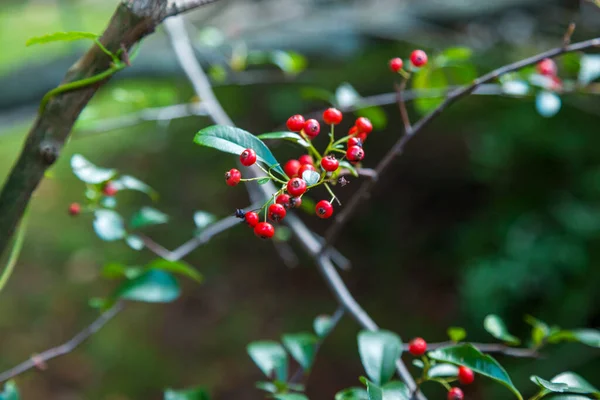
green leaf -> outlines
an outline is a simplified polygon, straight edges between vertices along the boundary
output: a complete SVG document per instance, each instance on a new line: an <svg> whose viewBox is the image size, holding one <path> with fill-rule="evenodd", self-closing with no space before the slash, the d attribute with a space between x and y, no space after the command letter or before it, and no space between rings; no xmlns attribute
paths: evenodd
<svg viewBox="0 0 600 400"><path fill-rule="evenodd" d="M99 209L94 212L95 218L93 224L94 230L99 238L106 241L112 241L122 239L125 237L126 233L122 217L116 211L101 209Z"/></svg>
<svg viewBox="0 0 600 400"><path fill-rule="evenodd" d="M112 182L115 188L120 191L125 190L132 190L141 192L147 194L152 200L156 201L158 198L158 192L157 192L147 184L136 178L128 175L123 175L113 181Z"/></svg>
<svg viewBox="0 0 600 400"><path fill-rule="evenodd" d="M458 367L452 364L440 363L434 365L429 369L427 374L430 378L447 377L456 377L458 374Z"/></svg>
<svg viewBox="0 0 600 400"><path fill-rule="evenodd" d="M544 340L550 333L550 329L548 325L544 322L533 317L528 314L525 318L525 322L529 324L533 327L532 332L532 341L536 346L541 344Z"/></svg>
<svg viewBox="0 0 600 400"><path fill-rule="evenodd" d="M271 62L280 68L284 73L291 75L295 75L301 72L306 68L307 63L305 57L298 53L292 52L288 52L279 50L275 50L270 53L270 58Z"/></svg>
<svg viewBox="0 0 600 400"><path fill-rule="evenodd" d="M419 90L434 89L438 89L442 90L447 88L448 84L447 78L442 70L428 65L417 72L413 80L413 88ZM414 104L417 111L421 114L427 114L437 107L443 101L443 97L433 98L420 97L420 98L415 99Z"/></svg>
<svg viewBox="0 0 600 400"><path fill-rule="evenodd" d="M460 63L465 61L471 58L472 54L472 50L467 47L454 47L446 49L440 55L436 56L436 62L441 66L449 65L451 63Z"/></svg>
<svg viewBox="0 0 600 400"><path fill-rule="evenodd" d="M413 365L421 369L425 368L424 367L424 364L422 360L418 359L413 359L412 362Z"/></svg>
<svg viewBox="0 0 600 400"><path fill-rule="evenodd" d="M79 154L74 154L71 159L71 167L75 175L83 182L91 184L99 184L111 180L118 172L114 169L110 169L100 168L89 162L86 158Z"/></svg>
<svg viewBox="0 0 600 400"><path fill-rule="evenodd" d="M130 300L154 303L164 303L171 302L178 298L180 294L180 288L177 282L170 273L159 270L149 270L135 278L124 282L116 289L114 297Z"/></svg>
<svg viewBox="0 0 600 400"><path fill-rule="evenodd" d="M483 323L485 330L489 333L494 337L507 343L513 345L520 345L520 340L516 337L510 334L505 324L499 316L492 314L486 316Z"/></svg>
<svg viewBox="0 0 600 400"><path fill-rule="evenodd" d="M275 132L262 134L257 136L261 140L265 139L268 140L277 140L277 139L290 141L297 144L301 145L303 147L307 148L310 146L308 142L302 138L299 134L291 132L287 132L283 131L284 132Z"/></svg>
<svg viewBox="0 0 600 400"><path fill-rule="evenodd" d="M272 341L260 341L250 343L247 347L247 352L255 363L268 378L275 378L283 381L287 381L287 376L288 362L287 355L284 349L279 343Z"/></svg>
<svg viewBox="0 0 600 400"><path fill-rule="evenodd" d="M269 182L271 179L267 177L257 180L257 182L259 185L263 185Z"/></svg>
<svg viewBox="0 0 600 400"><path fill-rule="evenodd" d="M259 389L270 393L275 393L278 391L278 387L273 383L271 382L267 382L261 381L263 382L257 382L255 386Z"/></svg>
<svg viewBox="0 0 600 400"><path fill-rule="evenodd" d="M410 400L411 396L410 391L404 383L397 381L393 381L381 387L367 380L366 382L368 395L369 400Z"/></svg>
<svg viewBox="0 0 600 400"><path fill-rule="evenodd" d="M89 39L94 40L100 38L97 34L86 32L71 31L69 32L57 32L31 38L26 42L26 46L29 46L37 44L42 44L59 41L72 41L84 39Z"/></svg>
<svg viewBox="0 0 600 400"><path fill-rule="evenodd" d="M566 341L579 342L592 347L600 348L600 331L593 329L578 329L569 331L563 330L550 334L547 338L548 343L558 343L562 341Z"/></svg>
<svg viewBox="0 0 600 400"><path fill-rule="evenodd" d="M237 155L239 156L245 149L252 148L256 153L258 159L281 174L285 175L279 164L267 146L258 138L250 133L238 128L231 127L220 125L215 125L201 130L196 134L194 142L202 146L211 147L221 151Z"/></svg>
<svg viewBox="0 0 600 400"><path fill-rule="evenodd" d="M204 211L198 211L194 213L194 220L195 224L199 231L200 230L201 230L212 224L212 223L216 221L216 217L212 214Z"/></svg>
<svg viewBox="0 0 600 400"><path fill-rule="evenodd" d="M125 239L127 245L133 249L138 251L143 249L144 247L144 241L137 235L128 235Z"/></svg>
<svg viewBox="0 0 600 400"><path fill-rule="evenodd" d="M531 381L540 387L548 391L553 392L557 392L561 393L564 392L568 392L569 385L564 383L554 383L543 379L534 375L530 377Z"/></svg>
<svg viewBox="0 0 600 400"><path fill-rule="evenodd" d="M298 333L296 334L284 334L282 338L282 342L292 356L300 365L305 371L310 371L315 356L318 339L315 335L308 333Z"/></svg>
<svg viewBox="0 0 600 400"><path fill-rule="evenodd" d="M350 171L351 175L358 177L359 175L356 169L353 165L346 161L340 161L340 167L349 171Z"/></svg>
<svg viewBox="0 0 600 400"><path fill-rule="evenodd" d="M579 375L572 372L565 372L558 375L551 379L551 383L562 383L566 384L570 387L575 388L592 393L598 398L600 393L600 391L586 380Z"/></svg>
<svg viewBox="0 0 600 400"><path fill-rule="evenodd" d="M310 400L305 395L296 393L286 393L282 394L278 394L274 395L274 399L281 400Z"/></svg>
<svg viewBox="0 0 600 400"><path fill-rule="evenodd" d="M302 173L302 179L306 182L307 186L315 185L320 179L320 175L317 171L307 170Z"/></svg>
<svg viewBox="0 0 600 400"><path fill-rule="evenodd" d="M447 331L447 333L451 341L455 342L459 342L466 338L466 331L464 328L460 327L449 327Z"/></svg>
<svg viewBox="0 0 600 400"><path fill-rule="evenodd" d="M14 381L10 380L10 381L6 382L4 386L4 389L2 393L0 393L0 400L20 400L20 394L16 384Z"/></svg>
<svg viewBox="0 0 600 400"><path fill-rule="evenodd" d="M327 336L330 331L332 326L331 317L327 315L320 315L315 318L313 324L313 328L315 332L319 338L323 338Z"/></svg>
<svg viewBox="0 0 600 400"><path fill-rule="evenodd" d="M599 78L600 76L600 55L594 54L586 54L581 57L580 63L580 67L578 79L581 84L586 85Z"/></svg>
<svg viewBox="0 0 600 400"><path fill-rule="evenodd" d="M193 389L180 390L166 389L164 395L164 400L210 400L208 393L202 388L191 388Z"/></svg>
<svg viewBox="0 0 600 400"><path fill-rule="evenodd" d="M168 222L169 216L162 212L154 208L145 206L136 212L131 218L130 223L130 227L133 229L138 229L147 226L162 224Z"/></svg>
<svg viewBox="0 0 600 400"><path fill-rule="evenodd" d="M188 264L182 261L171 261L167 260L160 258L162 259L156 259L150 262L146 267L149 270L153 269L165 271L182 275L190 278L197 281L199 283L203 282L203 277L195 268Z"/></svg>
<svg viewBox="0 0 600 400"><path fill-rule="evenodd" d="M372 381L379 385L386 383L393 376L395 369L395 363L402 353L402 343L400 338L395 333L383 330L377 331L371 331L363 330L358 335L358 342L359 352L363 366L367 374Z"/></svg>
<svg viewBox="0 0 600 400"><path fill-rule="evenodd" d="M367 392L364 388L356 387L348 388L336 393L335 400L369 400L369 396Z"/></svg>
<svg viewBox="0 0 600 400"><path fill-rule="evenodd" d="M522 396L513 384L508 374L498 362L490 356L482 353L469 343L441 348L430 352L427 355L432 359L439 361L468 367L475 372L488 377L502 384L508 388L516 395L519 400L522 400Z"/></svg>
<svg viewBox="0 0 600 400"><path fill-rule="evenodd" d="M539 386L544 394L551 393L566 393L581 394L594 397L595 398L600 398L600 392L588 382L579 375L570 372L566 372L557 376L550 381L545 380L537 376L531 376L530 378L532 382Z"/></svg>

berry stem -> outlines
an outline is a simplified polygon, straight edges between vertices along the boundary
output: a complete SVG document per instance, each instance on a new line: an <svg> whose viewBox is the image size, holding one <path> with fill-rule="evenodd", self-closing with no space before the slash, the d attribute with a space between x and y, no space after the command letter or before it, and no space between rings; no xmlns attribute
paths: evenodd
<svg viewBox="0 0 600 400"><path fill-rule="evenodd" d="M283 184L287 183L284 180L280 179L271 173L270 170L267 170L258 163L255 164L265 173L273 180ZM266 177L259 177L261 178L257 178L241 179L243 180L241 181L252 180L262 179Z"/></svg>
<svg viewBox="0 0 600 400"><path fill-rule="evenodd" d="M261 176L263 177L247 178L243 178L239 180L242 182L254 181L264 179L266 178L269 179L274 179L270 176Z"/></svg>
<svg viewBox="0 0 600 400"><path fill-rule="evenodd" d="M325 187L330 194L331 194L332 198L330 202L332 202L335 200L340 206L342 205L340 201L334 193L330 186L325 182L323 182Z"/></svg>
<svg viewBox="0 0 600 400"><path fill-rule="evenodd" d="M321 162L320 161L322 157L320 153L318 151L313 145L310 139L301 131L300 134L301 136L305 141L308 145L307 149L310 151L315 158L315 163Z"/></svg>

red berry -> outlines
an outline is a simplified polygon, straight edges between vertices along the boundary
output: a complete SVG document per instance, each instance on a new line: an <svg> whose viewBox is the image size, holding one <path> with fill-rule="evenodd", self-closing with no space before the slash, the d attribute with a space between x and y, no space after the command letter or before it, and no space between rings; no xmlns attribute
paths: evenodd
<svg viewBox="0 0 600 400"><path fill-rule="evenodd" d="M241 178L241 173L239 170L235 169L231 169L231 170L225 173L226 184L230 186L235 186L240 182Z"/></svg>
<svg viewBox="0 0 600 400"><path fill-rule="evenodd" d="M108 182L104 185L103 190L103 194L106 196L114 196L117 192L117 188L110 182Z"/></svg>
<svg viewBox="0 0 600 400"><path fill-rule="evenodd" d="M276 199L276 203L281 205L287 208L290 207L290 201L291 197L289 195L285 194L280 194Z"/></svg>
<svg viewBox="0 0 600 400"><path fill-rule="evenodd" d="M555 76L557 73L557 68L556 64L553 60L549 58L545 58L537 64L537 68L538 72L542 75L549 76Z"/></svg>
<svg viewBox="0 0 600 400"><path fill-rule="evenodd" d="M257 158L256 152L252 149L248 148L241 153L240 157L240 161L242 165L246 166L250 166L254 164L256 162Z"/></svg>
<svg viewBox="0 0 600 400"><path fill-rule="evenodd" d="M284 171L288 177L292 178L298 175L298 170L301 166L301 162L297 160L293 159L290 160L285 163L284 167Z"/></svg>
<svg viewBox="0 0 600 400"><path fill-rule="evenodd" d="M368 135L372 130L373 129L371 121L367 118L363 117L361 117L356 120L355 126L357 127L359 133L365 133Z"/></svg>
<svg viewBox="0 0 600 400"><path fill-rule="evenodd" d="M301 166L298 171L298 177L302 178L304 172L308 170L315 171L316 171L316 168L311 164L305 164Z"/></svg>
<svg viewBox="0 0 600 400"><path fill-rule="evenodd" d="M306 135L310 138L314 138L319 134L320 130L320 125L318 121L314 119L308 119L304 124L303 130Z"/></svg>
<svg viewBox="0 0 600 400"><path fill-rule="evenodd" d="M413 339L413 340L409 342L409 347L408 349L411 354L415 356L420 356L422 355L426 352L427 348L427 342L422 338L418 337Z"/></svg>
<svg viewBox="0 0 600 400"><path fill-rule="evenodd" d="M330 217L333 213L333 207L330 202L325 200L322 200L317 203L315 207L315 211L317 216L322 219L326 219Z"/></svg>
<svg viewBox="0 0 600 400"><path fill-rule="evenodd" d="M72 203L69 207L68 211L70 215L75 216L81 213L81 207L79 203Z"/></svg>
<svg viewBox="0 0 600 400"><path fill-rule="evenodd" d="M394 72L397 72L401 70L403 66L403 60L400 58L394 58L389 61L389 65L390 69Z"/></svg>
<svg viewBox="0 0 600 400"><path fill-rule="evenodd" d="M327 155L321 159L321 166L325 171L330 172L336 171L339 167L339 162L334 155Z"/></svg>
<svg viewBox="0 0 600 400"><path fill-rule="evenodd" d="M335 125L339 124L342 120L343 117L342 112L335 108L328 108L323 114L323 118L325 123L331 125Z"/></svg>
<svg viewBox="0 0 600 400"><path fill-rule="evenodd" d="M358 128L359 127L354 126L351 128L350 129L348 133L348 137L349 136L357 135L359 133Z"/></svg>
<svg viewBox="0 0 600 400"><path fill-rule="evenodd" d="M253 228L258 224L259 220L259 216L256 212L250 211L251 212L247 212L244 217L247 224L252 228Z"/></svg>
<svg viewBox="0 0 600 400"><path fill-rule="evenodd" d="M450 400L462 400L464 399L464 395L461 389L456 387L454 387L448 391L448 394L447 399Z"/></svg>
<svg viewBox="0 0 600 400"><path fill-rule="evenodd" d="M368 134L366 133L360 133L356 135L356 138L360 139L362 142L364 144L368 136Z"/></svg>
<svg viewBox="0 0 600 400"><path fill-rule="evenodd" d="M348 140L347 145L348 147L357 146L362 147L363 143L361 139L357 137L352 137Z"/></svg>
<svg viewBox="0 0 600 400"><path fill-rule="evenodd" d="M415 50L411 53L410 58L410 60L413 66L417 67L418 68L426 65L428 60L427 54L424 51L420 50Z"/></svg>
<svg viewBox="0 0 600 400"><path fill-rule="evenodd" d="M306 154L303 155L299 157L299 159L300 164L303 165L308 164L313 165L314 163L313 159L310 155Z"/></svg>
<svg viewBox="0 0 600 400"><path fill-rule="evenodd" d="M287 191L290 195L295 197L300 196L306 191L306 182L302 179L297 177L289 180L287 184Z"/></svg>
<svg viewBox="0 0 600 400"><path fill-rule="evenodd" d="M461 384L466 385L473 383L474 379L475 379L474 374L474 373L470 368L462 366L460 366L458 370L458 379Z"/></svg>
<svg viewBox="0 0 600 400"><path fill-rule="evenodd" d="M289 202L290 208L300 208L302 201L301 197L292 197Z"/></svg>
<svg viewBox="0 0 600 400"><path fill-rule="evenodd" d="M289 130L293 132L298 132L302 130L304 126L305 121L303 116L301 115L293 115L287 120L286 125Z"/></svg>
<svg viewBox="0 0 600 400"><path fill-rule="evenodd" d="M268 209L268 217L272 220L278 222L284 219L286 215L286 210L284 206L280 204L274 203L276 204L271 204Z"/></svg>
<svg viewBox="0 0 600 400"><path fill-rule="evenodd" d="M363 148L358 146L349 146L346 152L346 157L349 161L353 162L357 162L362 160L363 159L365 154Z"/></svg>
<svg viewBox="0 0 600 400"><path fill-rule="evenodd" d="M254 227L254 231L255 235L263 239L267 239L273 237L273 236L275 232L274 227L270 224L266 222L260 222Z"/></svg>

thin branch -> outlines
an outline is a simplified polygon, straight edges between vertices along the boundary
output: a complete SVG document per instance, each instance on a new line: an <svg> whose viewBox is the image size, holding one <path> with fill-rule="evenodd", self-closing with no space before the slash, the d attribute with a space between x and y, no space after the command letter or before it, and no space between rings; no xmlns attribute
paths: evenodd
<svg viewBox="0 0 600 400"><path fill-rule="evenodd" d="M460 99L472 93L480 86L496 79L505 74L537 63L546 58L552 58L562 54L594 48L600 46L600 37L589 40L550 50L528 58L515 62L494 70L474 80L472 84L458 88L450 92L447 97L436 109L422 118L403 136L397 142L383 158L375 170L379 177L390 166L397 156L401 155L406 145L412 137L422 130L448 107ZM357 192L337 216L335 221L325 235L327 245L334 244L343 228L350 218L358 209L363 200L367 198L377 183L377 178L363 183ZM325 245L321 252L325 252Z"/></svg>
<svg viewBox="0 0 600 400"><path fill-rule="evenodd" d="M403 78L400 85L396 85L397 101L399 109L402 119L404 126L404 132L407 133L411 131L411 125L404 98L403 99L403 94L406 88L407 83L407 79Z"/></svg>
<svg viewBox="0 0 600 400"><path fill-rule="evenodd" d="M218 0L175 0L171 5L171 7L166 16L167 17L172 17L192 10L202 6L217 2Z"/></svg>
<svg viewBox="0 0 600 400"><path fill-rule="evenodd" d="M118 302L111 308L102 314L92 323L81 331L71 339L63 344L52 348L33 356L26 361L0 374L0 382L8 380L28 370L38 366L52 359L71 352L86 340L97 332L108 322L122 310L124 306L124 302Z"/></svg>

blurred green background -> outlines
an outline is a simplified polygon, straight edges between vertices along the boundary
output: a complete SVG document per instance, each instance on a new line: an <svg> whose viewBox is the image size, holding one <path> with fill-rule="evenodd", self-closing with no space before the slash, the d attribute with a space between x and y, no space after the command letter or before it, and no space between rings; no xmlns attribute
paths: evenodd
<svg viewBox="0 0 600 400"><path fill-rule="evenodd" d="M447 326L464 326L471 341L494 341L482 328L482 319L489 313L501 314L513 332L527 338L530 328L522 321L525 313L565 328L600 326L600 151L600 98L587 94L562 95L562 108L556 116L544 119L536 110L534 97L473 96L452 107L408 146L407 151L382 178L375 193L346 228L337 246L354 267L342 275L360 302L381 326L396 332L406 341L418 335L432 342L446 340ZM327 108L322 89L332 93L347 81L362 97L392 92L394 79L386 64L394 56L408 57L413 48L424 48L432 56L449 47L465 46L474 50L470 64L479 74L560 44L568 22L577 22L574 41L599 36L600 10L588 2L519 0L471 1L435 1L250 0L220 2L187 15L188 27L200 60L214 79L216 94L238 125L254 133L271 132L291 115ZM105 132L106 121L152 107L163 107L197 100L176 61L163 29L145 40L135 64L103 87L83 114L71 141L34 196L24 250L7 288L0 295L0 369L5 370L35 353L64 341L95 318L98 312L87 305L90 297L107 295L115 283L100 278L101 267L111 261L140 266L156 257L150 252L130 250L124 242L101 242L92 230L92 215L70 218L66 211L70 202L84 200L84 185L70 172L69 157L78 152L99 166L112 167L147 182L162 195L154 206L170 216L170 223L148 229L147 234L171 250L194 235L193 213L201 209L222 217L249 203L243 187L230 188L223 184L222 173L233 166L235 157L193 145L193 135L211 122L202 116L145 122ZM253 382L263 378L246 353L246 343L261 339L278 339L282 333L310 330L314 316L335 311L336 304L309 258L291 241L300 258L296 268L285 267L271 243L257 240L240 226L217 237L185 258L206 276L202 286L183 279L184 295L177 302L164 305L134 304L72 354L51 361L46 372L31 371L16 378L25 399L160 399L164 388L204 385L216 399L262 399ZM70 64L90 45L79 41L25 48L27 38L60 30L101 32L118 2L91 0L5 2L0 9L0 166L3 180L17 156L42 94L56 85ZM357 384L362 371L356 347L357 325L347 316L320 351L306 391L311 399L330 399L340 389ZM536 392L528 377L533 373L548 379L561 371L574 370L595 385L600 384L600 351L580 345L568 344L549 347L540 360L500 358L524 395ZM396 104L370 110L380 126L368 142L365 166L372 168L402 132ZM465 391L469 399L511 398L505 389L482 379ZM142 194L121 193L116 196L124 215L151 202ZM301 154L289 144L273 149L280 160ZM313 230L323 233L330 223L301 215ZM355 179L338 193L343 201L351 196L360 182ZM245 53L256 56L257 64L235 71ZM560 76L567 80L575 76L559 59ZM434 386L431 399L444 395ZM410 104L412 118L419 114Z"/></svg>

